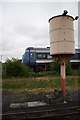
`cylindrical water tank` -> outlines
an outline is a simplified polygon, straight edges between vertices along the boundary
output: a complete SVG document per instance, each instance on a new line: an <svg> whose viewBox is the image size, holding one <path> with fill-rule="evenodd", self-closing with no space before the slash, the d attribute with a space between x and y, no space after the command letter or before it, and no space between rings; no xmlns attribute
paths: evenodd
<svg viewBox="0 0 80 120"><path fill-rule="evenodd" d="M52 56L57 55L71 55L75 54L74 39L74 31L73 22L74 18L71 16L67 15L63 16L64 15L59 15L54 17L53 17L49 19L50 31L50 53Z"/></svg>

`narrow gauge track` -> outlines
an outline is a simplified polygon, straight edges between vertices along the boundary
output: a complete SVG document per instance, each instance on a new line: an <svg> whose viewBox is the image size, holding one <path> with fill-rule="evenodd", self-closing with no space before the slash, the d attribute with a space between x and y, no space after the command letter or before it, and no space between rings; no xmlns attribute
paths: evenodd
<svg viewBox="0 0 80 120"><path fill-rule="evenodd" d="M74 107L64 108L58 109L44 110L37 111L27 112L13 113L3 114L2 116L2 120L22 120L37 119L45 118L58 117L73 116L79 116L80 118L80 106L78 106Z"/></svg>

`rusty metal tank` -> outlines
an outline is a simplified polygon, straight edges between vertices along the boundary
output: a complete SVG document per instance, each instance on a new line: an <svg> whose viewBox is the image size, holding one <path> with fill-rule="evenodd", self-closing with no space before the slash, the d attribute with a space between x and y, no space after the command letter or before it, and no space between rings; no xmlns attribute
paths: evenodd
<svg viewBox="0 0 80 120"><path fill-rule="evenodd" d="M74 18L72 16L66 15L57 15L59 16L55 16L49 19L50 31L50 53L54 58L58 58L60 61L60 54L62 58L62 56L65 56L67 58L67 62L71 57L71 56L75 54L75 49L74 34L74 28L73 24Z"/></svg>

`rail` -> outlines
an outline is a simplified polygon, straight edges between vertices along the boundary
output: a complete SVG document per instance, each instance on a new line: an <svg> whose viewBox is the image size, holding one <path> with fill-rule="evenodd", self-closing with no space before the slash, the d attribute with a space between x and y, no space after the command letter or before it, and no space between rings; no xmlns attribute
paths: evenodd
<svg viewBox="0 0 80 120"><path fill-rule="evenodd" d="M77 107L73 107L65 108L57 109L43 110L28 112L24 112L16 113L12 113L2 114L2 120L24 120L35 119L44 118L47 117L45 118L54 117L58 117L69 116L73 116L71 115L75 116L74 115L78 116L76 115L80 116L80 106L75 106Z"/></svg>

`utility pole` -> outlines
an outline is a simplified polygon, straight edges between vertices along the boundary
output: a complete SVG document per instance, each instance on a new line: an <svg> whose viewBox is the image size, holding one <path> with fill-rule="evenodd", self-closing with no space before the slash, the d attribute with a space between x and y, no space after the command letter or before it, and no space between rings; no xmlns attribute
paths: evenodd
<svg viewBox="0 0 80 120"><path fill-rule="evenodd" d="M29 68L30 66L30 47L29 49Z"/></svg>
<svg viewBox="0 0 80 120"><path fill-rule="evenodd" d="M0 67L0 81L2 77L2 54L1 56Z"/></svg>
<svg viewBox="0 0 80 120"><path fill-rule="evenodd" d="M1 64L2 62L2 54L1 56Z"/></svg>

